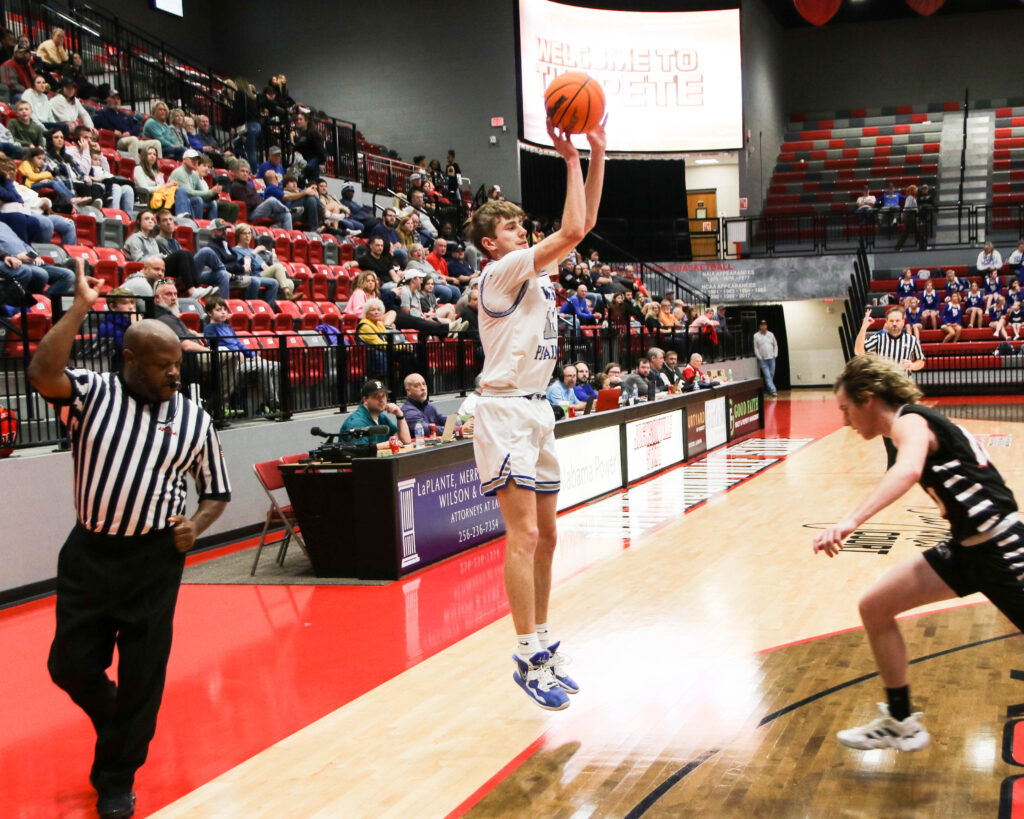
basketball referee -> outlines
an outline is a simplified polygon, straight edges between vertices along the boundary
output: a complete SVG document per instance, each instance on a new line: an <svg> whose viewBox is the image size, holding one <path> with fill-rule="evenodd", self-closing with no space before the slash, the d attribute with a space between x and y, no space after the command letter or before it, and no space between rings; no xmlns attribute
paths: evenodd
<svg viewBox="0 0 1024 819"><path fill-rule="evenodd" d="M124 375L66 368L76 333L98 296L96 279L86 278L81 263L76 273L74 305L41 341L27 373L34 387L65 414L73 454L73 487L77 521L60 552L57 570L56 632L47 663L52 678L91 719L97 734L90 780L98 794L97 811L103 817L128 817L134 813L134 775L145 761L156 724L172 637L172 622L185 556L197 537L219 517L230 498L230 487L219 443L210 418L198 405L179 394L182 347L170 328L155 320L141 320L124 332ZM198 511L190 518L185 516L186 476L191 474L199 494ZM107 675L115 644L119 654L117 685Z"/></svg>
<svg viewBox="0 0 1024 819"><path fill-rule="evenodd" d="M884 328L868 336L868 330L874 321L870 307L866 312L859 332L854 344L855 355L860 356L869 353L873 353L884 359L891 360L903 367L906 374L912 378L912 373L923 369L925 360L919 340L912 334L904 331L905 321L905 309L900 306L892 306L887 309ZM896 458L896 448L888 437L882 437L887 455L887 469L892 467Z"/></svg>

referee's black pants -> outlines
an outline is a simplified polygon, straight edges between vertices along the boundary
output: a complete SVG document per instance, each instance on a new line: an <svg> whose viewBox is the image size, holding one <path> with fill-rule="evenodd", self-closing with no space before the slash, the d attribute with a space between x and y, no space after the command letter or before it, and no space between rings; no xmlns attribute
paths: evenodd
<svg viewBox="0 0 1024 819"><path fill-rule="evenodd" d="M52 678L92 720L97 735L91 781L99 793L120 793L132 789L135 771L145 763L162 696L172 637L172 621L185 558L175 547L172 528L136 537L117 537L92 534L76 524L58 555L56 632L47 663ZM107 675L116 643L119 656L117 685Z"/></svg>

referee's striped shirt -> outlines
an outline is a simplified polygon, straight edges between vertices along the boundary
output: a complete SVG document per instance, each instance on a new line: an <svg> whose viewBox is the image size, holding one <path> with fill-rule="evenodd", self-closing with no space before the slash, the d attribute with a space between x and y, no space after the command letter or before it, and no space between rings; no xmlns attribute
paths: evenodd
<svg viewBox="0 0 1024 819"><path fill-rule="evenodd" d="M68 422L74 465L74 495L78 522L92 533L119 536L134 536L169 527L169 517L186 512L186 475L193 477L200 499L230 500L230 486L219 441L210 417L194 402L177 393L170 400L157 404L144 403L129 392L119 374L101 374L82 369L66 369L72 385Z"/></svg>
<svg viewBox="0 0 1024 819"><path fill-rule="evenodd" d="M884 329L870 335L865 339L864 348L866 353L874 353L881 357L900 363L905 360L916 361L925 359L919 341L913 334L905 332L894 338Z"/></svg>

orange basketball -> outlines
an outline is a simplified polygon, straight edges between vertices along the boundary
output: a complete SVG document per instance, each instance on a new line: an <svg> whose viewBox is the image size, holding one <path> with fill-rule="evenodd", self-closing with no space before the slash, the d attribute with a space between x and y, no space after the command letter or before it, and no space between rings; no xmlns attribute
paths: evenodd
<svg viewBox="0 0 1024 819"><path fill-rule="evenodd" d="M588 132L600 123L604 115L605 107L605 95L598 82L584 72L570 71L557 76L550 84L545 92L545 106L547 114L557 128L563 132L572 134Z"/></svg>

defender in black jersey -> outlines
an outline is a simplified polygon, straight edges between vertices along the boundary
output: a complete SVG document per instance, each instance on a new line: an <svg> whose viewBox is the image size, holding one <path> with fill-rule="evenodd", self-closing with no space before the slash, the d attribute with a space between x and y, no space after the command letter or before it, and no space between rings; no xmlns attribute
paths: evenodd
<svg viewBox="0 0 1024 819"><path fill-rule="evenodd" d="M867 440L882 435L892 438L898 457L873 493L854 512L819 535L814 542L814 550L834 557L842 547L843 540L867 520L905 494L916 481L926 490L952 527L949 540L918 555L887 573L860 599L860 614L888 696L888 706L881 705L882 717L865 726L838 732L841 743L860 749L891 747L910 752L926 746L930 738L917 714L911 714L906 649L895 618L899 613L928 603L981 591L1019 628L1024 629L1024 527L1018 519L1016 499L993 464L968 432L936 411L916 403L922 395L897 364L874 356L857 356L849 362L833 388L846 423Z"/></svg>

